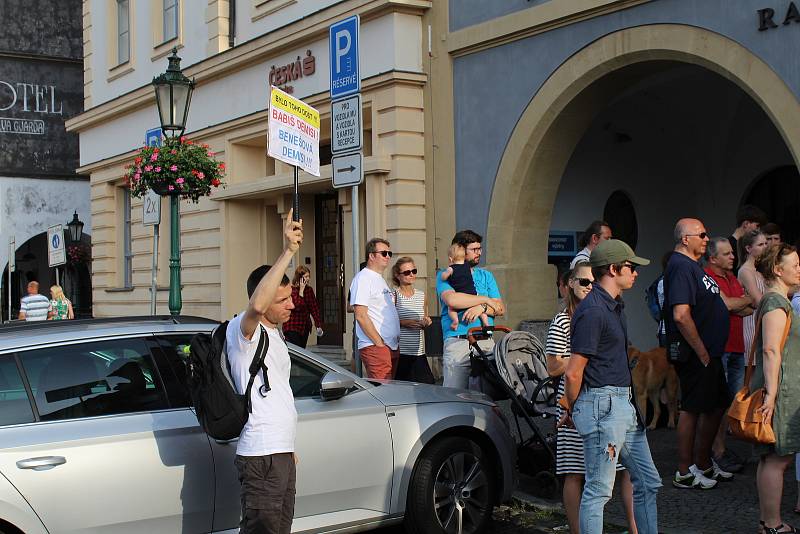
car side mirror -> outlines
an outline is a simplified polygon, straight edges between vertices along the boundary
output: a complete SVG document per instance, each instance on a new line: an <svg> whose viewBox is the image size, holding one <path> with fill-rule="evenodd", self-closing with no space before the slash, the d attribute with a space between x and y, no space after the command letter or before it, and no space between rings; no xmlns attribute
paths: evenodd
<svg viewBox="0 0 800 534"><path fill-rule="evenodd" d="M320 395L323 401L330 401L339 399L345 396L349 390L356 384L353 378L342 373L331 371L323 376L320 382Z"/></svg>

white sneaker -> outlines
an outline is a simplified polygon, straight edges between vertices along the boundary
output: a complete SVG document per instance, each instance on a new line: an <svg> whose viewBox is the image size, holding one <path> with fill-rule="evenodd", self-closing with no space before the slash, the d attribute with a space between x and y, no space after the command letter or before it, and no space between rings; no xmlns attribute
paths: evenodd
<svg viewBox="0 0 800 534"><path fill-rule="evenodd" d="M712 466L703 472L703 474L706 478L710 478L714 480L723 481L731 481L735 475L733 473L723 470L712 457Z"/></svg>
<svg viewBox="0 0 800 534"><path fill-rule="evenodd" d="M689 471L694 477L694 481L693 486L699 487L701 489L710 489L714 488L717 484L717 480L712 479L707 476L694 464L690 466Z"/></svg>

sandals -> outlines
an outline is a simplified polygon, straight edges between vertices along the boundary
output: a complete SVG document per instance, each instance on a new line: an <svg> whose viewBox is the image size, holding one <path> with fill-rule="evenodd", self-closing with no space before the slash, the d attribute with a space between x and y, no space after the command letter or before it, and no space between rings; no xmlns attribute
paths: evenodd
<svg viewBox="0 0 800 534"><path fill-rule="evenodd" d="M797 530L793 526L786 524L782 523L776 527L767 527L764 521L760 521L760 525L762 528L763 534L776 534L797 533ZM791 530L780 530L784 528L788 528Z"/></svg>

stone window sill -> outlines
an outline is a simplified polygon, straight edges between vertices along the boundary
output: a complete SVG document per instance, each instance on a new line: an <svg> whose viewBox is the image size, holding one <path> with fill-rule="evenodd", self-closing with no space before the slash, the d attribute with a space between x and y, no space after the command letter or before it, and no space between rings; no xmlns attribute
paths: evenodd
<svg viewBox="0 0 800 534"><path fill-rule="evenodd" d="M108 79L107 77L107 82L113 81L135 70L131 62L126 62L110 69Z"/></svg>

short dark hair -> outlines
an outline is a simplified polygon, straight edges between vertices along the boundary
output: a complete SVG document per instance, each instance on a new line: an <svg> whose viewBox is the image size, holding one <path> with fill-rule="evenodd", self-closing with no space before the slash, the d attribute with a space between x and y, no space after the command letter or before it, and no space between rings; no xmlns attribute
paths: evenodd
<svg viewBox="0 0 800 534"><path fill-rule="evenodd" d="M365 256L368 261L369 254L377 252L377 244L381 243L386 245L387 247L391 247L390 242L382 238L376 237L371 239L366 243L365 250Z"/></svg>
<svg viewBox="0 0 800 534"><path fill-rule="evenodd" d="M596 282L600 281L602 277L608 275L611 271L611 267L614 266L615 270L619 273L626 264L625 262L621 262L612 264L600 266L592 266L592 273L594 278Z"/></svg>
<svg viewBox="0 0 800 534"><path fill-rule="evenodd" d="M269 265L262 265L251 272L247 280L247 290L248 298L251 298L261 280L273 266ZM281 281L280 286L283 287L287 286L290 282L289 278L284 274Z"/></svg>
<svg viewBox="0 0 800 534"><path fill-rule="evenodd" d="M606 221L600 220L595 220L587 227L581 236L579 242L579 247L584 248L587 246L593 235L600 235L602 232L602 227L605 226L610 228L610 226Z"/></svg>
<svg viewBox="0 0 800 534"><path fill-rule="evenodd" d="M737 227L741 226L744 221L756 222L760 225L766 224L768 221L766 214L761 208L751 204L743 204L738 210L736 216L736 225Z"/></svg>
<svg viewBox="0 0 800 534"><path fill-rule="evenodd" d="M773 222L768 223L763 225L760 229L765 235L770 235L781 234L780 226Z"/></svg>
<svg viewBox="0 0 800 534"><path fill-rule="evenodd" d="M482 236L474 231L467 229L456 232L451 242L451 245L456 244L463 246L466 249L469 244L474 243L482 243Z"/></svg>

